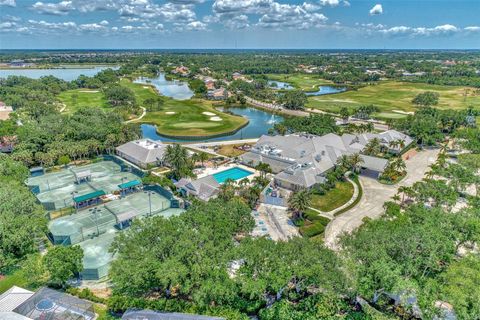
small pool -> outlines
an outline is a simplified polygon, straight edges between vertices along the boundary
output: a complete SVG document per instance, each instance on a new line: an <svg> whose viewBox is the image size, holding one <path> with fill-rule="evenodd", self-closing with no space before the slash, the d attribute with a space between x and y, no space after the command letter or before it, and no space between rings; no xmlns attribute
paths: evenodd
<svg viewBox="0 0 480 320"><path fill-rule="evenodd" d="M213 174L213 176L218 183L224 183L227 179L231 179L236 181L246 177L252 175L253 173L247 170L243 169L239 167L235 167Z"/></svg>

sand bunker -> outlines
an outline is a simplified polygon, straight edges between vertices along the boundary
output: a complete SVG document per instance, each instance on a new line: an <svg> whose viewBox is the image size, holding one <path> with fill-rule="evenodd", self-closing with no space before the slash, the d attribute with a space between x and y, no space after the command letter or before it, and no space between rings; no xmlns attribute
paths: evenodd
<svg viewBox="0 0 480 320"><path fill-rule="evenodd" d="M171 115L177 113L172 111L168 111L164 113L167 113L165 114Z"/></svg>
<svg viewBox="0 0 480 320"><path fill-rule="evenodd" d="M407 112L400 110L392 110L393 112L401 114L409 115L413 115L415 113L413 112Z"/></svg>
<svg viewBox="0 0 480 320"><path fill-rule="evenodd" d="M221 118L217 116L210 117L210 120L213 121L222 121L222 119Z"/></svg>
<svg viewBox="0 0 480 320"><path fill-rule="evenodd" d="M202 112L202 114L209 116L214 116L217 114L210 112Z"/></svg>
<svg viewBox="0 0 480 320"><path fill-rule="evenodd" d="M143 86L144 89L149 89L151 87L147 86Z"/></svg>
<svg viewBox="0 0 480 320"><path fill-rule="evenodd" d="M97 93L100 91L98 90L82 90L78 92L85 93Z"/></svg>

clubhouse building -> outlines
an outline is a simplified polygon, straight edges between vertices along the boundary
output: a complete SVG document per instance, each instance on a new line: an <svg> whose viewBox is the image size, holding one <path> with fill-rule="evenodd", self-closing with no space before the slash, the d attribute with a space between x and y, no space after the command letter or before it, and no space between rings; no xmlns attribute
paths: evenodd
<svg viewBox="0 0 480 320"><path fill-rule="evenodd" d="M332 133L321 136L302 134L295 134L283 136L273 136L263 135L251 150L240 157L242 163L249 166L255 166L260 163L265 163L269 164L273 173L275 186L293 191L311 187L316 184L325 182L327 173L334 169L340 157L344 155L360 154L361 160L362 173L377 178L383 173L389 161L385 159L361 154L370 140L377 138L384 149L394 153L399 153L414 141L408 136L395 130L389 130L379 134L371 133L354 135L349 133L341 136Z"/></svg>
<svg viewBox="0 0 480 320"><path fill-rule="evenodd" d="M162 165L162 160L166 147L167 146L160 141L154 141L150 139L141 139L137 140L131 141L117 147L116 150L116 154L120 157L137 166L141 168L146 169L150 166Z"/></svg>

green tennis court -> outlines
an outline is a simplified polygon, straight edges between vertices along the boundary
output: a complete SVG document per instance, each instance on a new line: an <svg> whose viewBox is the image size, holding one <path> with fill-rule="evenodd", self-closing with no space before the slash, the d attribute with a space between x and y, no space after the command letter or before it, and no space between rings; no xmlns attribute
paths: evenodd
<svg viewBox="0 0 480 320"><path fill-rule="evenodd" d="M73 205L72 197L79 196L100 190L110 193L118 190L118 185L124 182L139 179L139 177L131 172L121 172L121 166L112 161L103 161L83 166L72 167L56 172L50 173L40 176L29 178L26 183L35 192L38 199L44 206L47 210L52 211L71 206ZM77 178L82 175L86 177L81 183L77 183Z"/></svg>

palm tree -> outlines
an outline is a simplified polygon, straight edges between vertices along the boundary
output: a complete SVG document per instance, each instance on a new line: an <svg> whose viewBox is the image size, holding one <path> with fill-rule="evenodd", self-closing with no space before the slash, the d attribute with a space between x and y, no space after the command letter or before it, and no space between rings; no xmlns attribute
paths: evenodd
<svg viewBox="0 0 480 320"><path fill-rule="evenodd" d="M346 170L350 170L351 168L351 163L349 157L346 155L342 155L341 157L337 159L337 165L345 169Z"/></svg>
<svg viewBox="0 0 480 320"><path fill-rule="evenodd" d="M404 161L401 157L396 157L392 162L392 168L400 173L403 173L406 169L406 165Z"/></svg>
<svg viewBox="0 0 480 320"><path fill-rule="evenodd" d="M168 145L165 151L162 161L167 164L172 168L172 172L175 179L177 180L183 177L192 175L191 169L192 171L192 162L188 155L187 149L178 144L173 145Z"/></svg>
<svg viewBox="0 0 480 320"><path fill-rule="evenodd" d="M353 154L349 157L351 167L353 171L358 173L360 171L361 165L364 162L361 156L357 153Z"/></svg>
<svg viewBox="0 0 480 320"><path fill-rule="evenodd" d="M393 199L396 204L398 202L396 201L400 201L400 196L397 194L396 194L392 197L392 201Z"/></svg>
<svg viewBox="0 0 480 320"><path fill-rule="evenodd" d="M259 171L260 171L262 179L265 179L267 174L272 172L270 165L266 163L261 162L254 168Z"/></svg>
<svg viewBox="0 0 480 320"><path fill-rule="evenodd" d="M201 163L202 167L204 166L204 162L208 160L209 159L209 155L208 154L204 152L200 152L198 155L198 159Z"/></svg>
<svg viewBox="0 0 480 320"><path fill-rule="evenodd" d="M380 152L381 148L381 144L379 139L377 138L373 138L373 139L369 141L364 150L364 153L370 155L374 156L378 154Z"/></svg>
<svg viewBox="0 0 480 320"><path fill-rule="evenodd" d="M294 215L294 219L300 219L303 217L303 213L310 207L311 203L311 195L309 191L305 189L302 189L291 196L288 202L289 208L293 211Z"/></svg>

